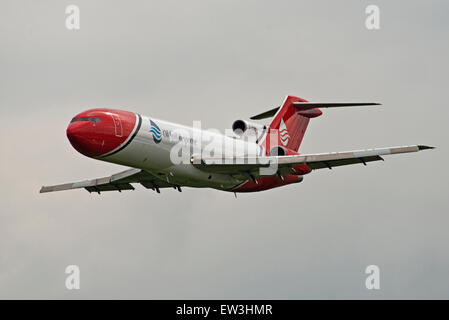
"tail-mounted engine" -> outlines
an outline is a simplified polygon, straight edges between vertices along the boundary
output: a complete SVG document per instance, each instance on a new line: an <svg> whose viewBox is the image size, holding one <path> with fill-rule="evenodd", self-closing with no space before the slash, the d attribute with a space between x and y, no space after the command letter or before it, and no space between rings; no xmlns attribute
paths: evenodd
<svg viewBox="0 0 449 320"><path fill-rule="evenodd" d="M262 125L255 123L248 122L244 120L236 120L232 125L232 129L235 134L241 138L243 137L247 137L251 139L253 139L257 142L262 138L268 128L264 125Z"/></svg>

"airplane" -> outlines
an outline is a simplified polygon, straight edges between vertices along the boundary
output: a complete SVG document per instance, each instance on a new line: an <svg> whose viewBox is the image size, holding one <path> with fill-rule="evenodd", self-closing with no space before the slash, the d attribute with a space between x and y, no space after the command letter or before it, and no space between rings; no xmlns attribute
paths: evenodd
<svg viewBox="0 0 449 320"><path fill-rule="evenodd" d="M232 125L233 135L227 135L195 127L189 127L122 110L106 109L90 109L75 116L69 123L66 133L71 145L79 152L87 157L130 167L128 169L110 176L70 183L41 187L40 193L83 188L90 193L94 192L134 190L133 184L139 184L147 189L151 189L159 193L161 188L173 188L181 192L183 187L210 188L237 193L262 191L303 181L304 176L315 170L355 164L367 165L368 162L384 160L382 156L420 151L435 148L424 145L416 145L314 154L299 154L299 148L310 120L322 115L321 108L328 108L381 105L377 103L367 103L309 102L304 99L288 95L280 106L254 116L249 120L259 120L274 117L269 126L243 120L236 120Z"/></svg>

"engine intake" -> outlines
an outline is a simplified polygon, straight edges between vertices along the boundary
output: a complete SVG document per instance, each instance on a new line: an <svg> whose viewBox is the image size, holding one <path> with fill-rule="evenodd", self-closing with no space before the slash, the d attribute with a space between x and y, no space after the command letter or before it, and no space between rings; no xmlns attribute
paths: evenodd
<svg viewBox="0 0 449 320"><path fill-rule="evenodd" d="M262 125L255 123L248 122L244 120L236 120L232 125L232 129L234 133L240 137L246 136L249 137L253 137L257 141L261 138L265 132L267 128L265 125Z"/></svg>
<svg viewBox="0 0 449 320"><path fill-rule="evenodd" d="M286 156L287 154L287 152L285 148L281 146L276 146L270 149L269 154L271 156Z"/></svg>

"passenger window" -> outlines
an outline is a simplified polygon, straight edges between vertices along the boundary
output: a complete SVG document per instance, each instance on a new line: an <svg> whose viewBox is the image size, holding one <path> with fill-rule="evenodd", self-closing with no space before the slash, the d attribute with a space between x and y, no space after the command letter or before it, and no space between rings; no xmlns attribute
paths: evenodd
<svg viewBox="0 0 449 320"><path fill-rule="evenodd" d="M89 117L80 117L79 120L82 121L89 121Z"/></svg>
<svg viewBox="0 0 449 320"><path fill-rule="evenodd" d="M101 119L98 117L95 118L97 123L101 122Z"/></svg>
<svg viewBox="0 0 449 320"><path fill-rule="evenodd" d="M71 123L75 122L79 119L76 118L73 118L71 121Z"/></svg>

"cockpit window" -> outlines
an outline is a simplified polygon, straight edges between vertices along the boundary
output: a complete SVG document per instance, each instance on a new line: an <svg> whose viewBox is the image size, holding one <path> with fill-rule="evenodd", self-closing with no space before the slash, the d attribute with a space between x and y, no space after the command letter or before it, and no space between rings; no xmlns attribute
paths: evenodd
<svg viewBox="0 0 449 320"><path fill-rule="evenodd" d="M96 123L102 122L100 121L102 120L98 117L81 117L79 118L73 118L71 121L71 123L79 121L90 121Z"/></svg>

